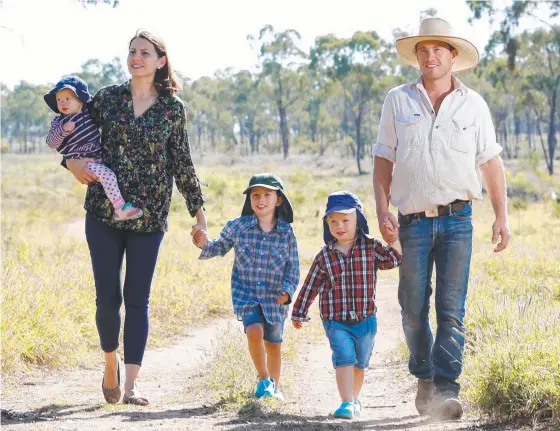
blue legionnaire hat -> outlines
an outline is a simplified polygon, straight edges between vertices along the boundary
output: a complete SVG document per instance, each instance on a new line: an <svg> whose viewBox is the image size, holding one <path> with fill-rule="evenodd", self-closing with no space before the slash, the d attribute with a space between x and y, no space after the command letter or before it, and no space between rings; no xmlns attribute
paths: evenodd
<svg viewBox="0 0 560 431"><path fill-rule="evenodd" d="M278 191L281 195L282 199L282 203L278 208L277 216L280 217L289 223L293 223L293 209L291 204L284 192L284 187L281 178L273 173L261 173L252 176L247 187L242 194L246 194L246 197L241 216L252 215L253 211L251 207L250 194L250 190L254 187L263 187L269 189Z"/></svg>
<svg viewBox="0 0 560 431"><path fill-rule="evenodd" d="M80 101L84 104L84 108L91 99L91 95L88 90L88 86L86 82L77 76L65 76L48 92L44 95L44 99L47 104L54 112L59 113L60 112L57 106L56 97L56 93L64 89L68 89L72 91Z"/></svg>
<svg viewBox="0 0 560 431"><path fill-rule="evenodd" d="M351 192L345 190L331 193L328 197L325 214L323 218L324 240L325 244L329 244L333 239L328 226L327 219L327 215L334 213L350 213L356 211L357 217L358 230L367 235L369 232L368 222L363 213L363 206L359 198Z"/></svg>

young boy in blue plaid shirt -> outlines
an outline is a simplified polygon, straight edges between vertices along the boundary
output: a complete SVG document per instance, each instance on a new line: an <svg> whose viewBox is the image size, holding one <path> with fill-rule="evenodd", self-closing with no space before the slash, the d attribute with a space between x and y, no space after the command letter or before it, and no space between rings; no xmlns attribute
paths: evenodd
<svg viewBox="0 0 560 431"><path fill-rule="evenodd" d="M229 221L223 229L218 239L208 240L206 231L199 231L193 234L193 242L202 249L199 259L208 259L218 255L223 256L233 247L235 251L235 259L232 271L232 296L234 311L243 323L248 342L249 352L257 372L259 380L255 393L256 397L275 397L282 400L283 396L279 388L281 365L281 347L284 324L292 298L299 281L299 263L296 239L290 224L293 220L293 210L290 202L284 192L282 180L273 173L263 173L252 176L244 193L246 197L241 217Z"/></svg>

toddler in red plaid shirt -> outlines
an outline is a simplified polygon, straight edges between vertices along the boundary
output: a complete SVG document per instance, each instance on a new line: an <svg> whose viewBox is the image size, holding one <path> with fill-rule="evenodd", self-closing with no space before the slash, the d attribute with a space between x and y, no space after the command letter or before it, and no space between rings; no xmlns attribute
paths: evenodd
<svg viewBox="0 0 560 431"><path fill-rule="evenodd" d="M301 328L304 321L308 321L307 313L315 297L319 294L320 315L333 353L332 359L336 374L337 385L342 402L340 406L334 413L335 417L350 419L361 414L361 406L359 398L364 379L364 370L368 367L377 331L375 296L376 286L376 273L378 269L384 270L398 267L402 261L398 232L393 231L394 242L385 247L376 239L369 236L369 229L359 198L347 190L329 194L323 222L325 245L315 258L292 310L292 323L295 328Z"/></svg>

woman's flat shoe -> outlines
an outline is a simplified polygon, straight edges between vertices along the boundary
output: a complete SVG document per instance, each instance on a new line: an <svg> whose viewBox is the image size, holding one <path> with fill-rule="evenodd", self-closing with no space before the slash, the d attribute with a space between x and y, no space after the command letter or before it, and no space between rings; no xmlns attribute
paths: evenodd
<svg viewBox="0 0 560 431"><path fill-rule="evenodd" d="M111 404L115 404L119 402L121 397L120 378L120 361L117 357L117 379L118 383L117 387L109 389L110 388L104 388L104 376L102 382L102 389L104 397L107 403Z"/></svg>

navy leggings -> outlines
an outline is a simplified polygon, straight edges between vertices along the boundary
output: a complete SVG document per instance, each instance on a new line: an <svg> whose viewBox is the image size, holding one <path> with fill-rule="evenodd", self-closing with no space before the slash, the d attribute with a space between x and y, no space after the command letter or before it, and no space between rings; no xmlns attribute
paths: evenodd
<svg viewBox="0 0 560 431"><path fill-rule="evenodd" d="M87 213L85 226L86 236L90 252L96 289L96 322L102 349L106 352L113 352L119 345L119 335L121 322L120 309L124 296L125 312L124 334L123 339L125 364L134 364L141 365L148 337L149 321L149 314L148 310L150 290L160 245L165 233L146 233L126 231L107 225ZM124 285L121 291L121 277L123 258L126 252L126 271Z"/></svg>

